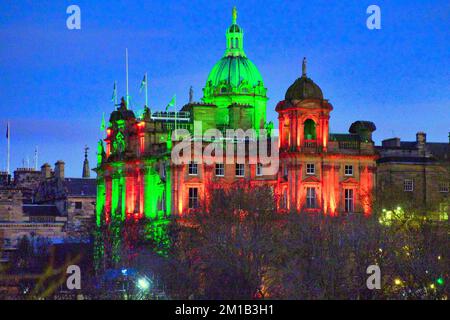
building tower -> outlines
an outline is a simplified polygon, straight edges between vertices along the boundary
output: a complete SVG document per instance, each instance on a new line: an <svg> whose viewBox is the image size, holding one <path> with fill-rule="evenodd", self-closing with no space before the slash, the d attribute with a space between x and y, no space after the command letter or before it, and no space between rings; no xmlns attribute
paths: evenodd
<svg viewBox="0 0 450 320"><path fill-rule="evenodd" d="M323 96L322 90L314 81L307 77L306 68L306 57L302 64L302 75L286 90L285 99L276 106L279 122L279 135L280 167L278 182L280 198L279 209L300 212L322 212L329 215L335 215L343 213L363 213L367 215L371 212L371 195L374 185L375 161L377 157L372 139L372 133L375 129L375 125L367 121L358 121L353 123L349 130L349 134L329 134L329 120L333 106Z"/></svg>
<svg viewBox="0 0 450 320"><path fill-rule="evenodd" d="M90 171L88 157L88 151L89 149L86 145L84 150L85 152L85 156L83 164L83 167L82 178L90 178Z"/></svg>
<svg viewBox="0 0 450 320"><path fill-rule="evenodd" d="M226 49L224 55L213 67L207 79L206 84L203 90L203 103L215 106L209 110L215 113L213 121L218 129L223 127L247 129L251 128L258 129L263 129L266 119L267 90L264 86L263 80L259 71L250 59L248 59L244 51L244 31L237 23L237 11L235 6L232 11L232 24L226 31Z"/></svg>

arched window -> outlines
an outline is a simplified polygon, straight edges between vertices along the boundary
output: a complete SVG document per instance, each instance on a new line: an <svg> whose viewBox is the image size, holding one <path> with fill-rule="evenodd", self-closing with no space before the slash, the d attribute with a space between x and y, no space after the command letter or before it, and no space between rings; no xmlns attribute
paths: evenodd
<svg viewBox="0 0 450 320"><path fill-rule="evenodd" d="M235 40L236 48L239 48L239 41L237 37Z"/></svg>
<svg viewBox="0 0 450 320"><path fill-rule="evenodd" d="M311 119L307 119L304 123L304 139L307 140L315 140L316 138L316 126L315 122Z"/></svg>
<svg viewBox="0 0 450 320"><path fill-rule="evenodd" d="M226 93L227 92L227 88L226 87L222 87L220 91L222 93Z"/></svg>

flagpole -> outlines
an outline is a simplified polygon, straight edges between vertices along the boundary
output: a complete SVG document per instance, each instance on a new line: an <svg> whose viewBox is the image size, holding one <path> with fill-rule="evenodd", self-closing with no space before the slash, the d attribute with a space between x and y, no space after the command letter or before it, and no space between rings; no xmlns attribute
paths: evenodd
<svg viewBox="0 0 450 320"><path fill-rule="evenodd" d="M37 171L38 165L38 146L36 146L35 149L35 157L34 161L35 163L34 162L35 171Z"/></svg>
<svg viewBox="0 0 450 320"><path fill-rule="evenodd" d="M127 108L129 108L129 93L128 76L128 50L126 47L126 100Z"/></svg>
<svg viewBox="0 0 450 320"><path fill-rule="evenodd" d="M177 128L177 110L176 103L177 105L176 96L175 94L174 108L175 110L175 128L174 126L175 132L175 138L177 141L177 130L176 132Z"/></svg>
<svg viewBox="0 0 450 320"><path fill-rule="evenodd" d="M8 119L7 126L7 173L10 174L10 124Z"/></svg>
<svg viewBox="0 0 450 320"><path fill-rule="evenodd" d="M147 71L145 74L145 106L149 107L148 106L148 82Z"/></svg>

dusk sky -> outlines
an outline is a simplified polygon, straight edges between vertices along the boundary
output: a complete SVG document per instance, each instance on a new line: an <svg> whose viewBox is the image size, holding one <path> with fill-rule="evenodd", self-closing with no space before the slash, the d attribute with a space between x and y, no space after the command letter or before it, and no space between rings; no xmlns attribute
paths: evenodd
<svg viewBox="0 0 450 320"><path fill-rule="evenodd" d="M90 146L90 168L95 167L96 143L101 136L100 125L103 111L107 118L113 109L111 98L114 80L118 81L119 96L125 95L125 47L129 49L130 87L134 110L143 109L144 95L139 93L139 85L146 71L149 78L149 103L152 110L163 110L173 95L177 94L179 108L187 102L189 87L194 86L195 100L200 101L208 73L225 51L225 30L231 23L231 9L236 4L238 11L238 24L245 30L244 48L247 55L257 66L268 89L268 119L278 123L274 108L278 101L283 100L286 89L301 75L301 60L305 55L308 60L307 74L322 88L324 95L334 106L330 121L330 132L346 133L353 120L372 120L378 128L373 137L378 145L384 139L397 136L405 140L414 140L417 131L426 131L428 141L447 142L450 126L450 1L328 1L155 1L27 1L17 0L0 2L0 85L1 109L0 170L6 168L6 121L11 121L12 169L22 166L22 159L29 158L32 165L35 145L39 146L39 168L45 161L53 165L59 159L66 161L66 176L81 177L84 145ZM81 9L81 30L68 30L66 26L66 7L76 3ZM381 30L370 30L366 27L367 7L376 3L381 9Z"/></svg>

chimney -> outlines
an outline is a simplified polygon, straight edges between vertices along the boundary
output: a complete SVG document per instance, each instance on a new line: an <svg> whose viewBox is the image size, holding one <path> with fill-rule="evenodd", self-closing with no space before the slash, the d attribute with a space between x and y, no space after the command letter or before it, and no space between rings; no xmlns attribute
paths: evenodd
<svg viewBox="0 0 450 320"><path fill-rule="evenodd" d="M417 148L420 155L425 155L426 137L426 133L424 132L417 132L416 137Z"/></svg>
<svg viewBox="0 0 450 320"><path fill-rule="evenodd" d="M49 164L47 163L45 163L45 164L41 166L41 172L44 179L51 178L51 168Z"/></svg>
<svg viewBox="0 0 450 320"><path fill-rule="evenodd" d="M58 160L55 164L55 177L57 178L64 179L64 168L65 164L62 160Z"/></svg>

